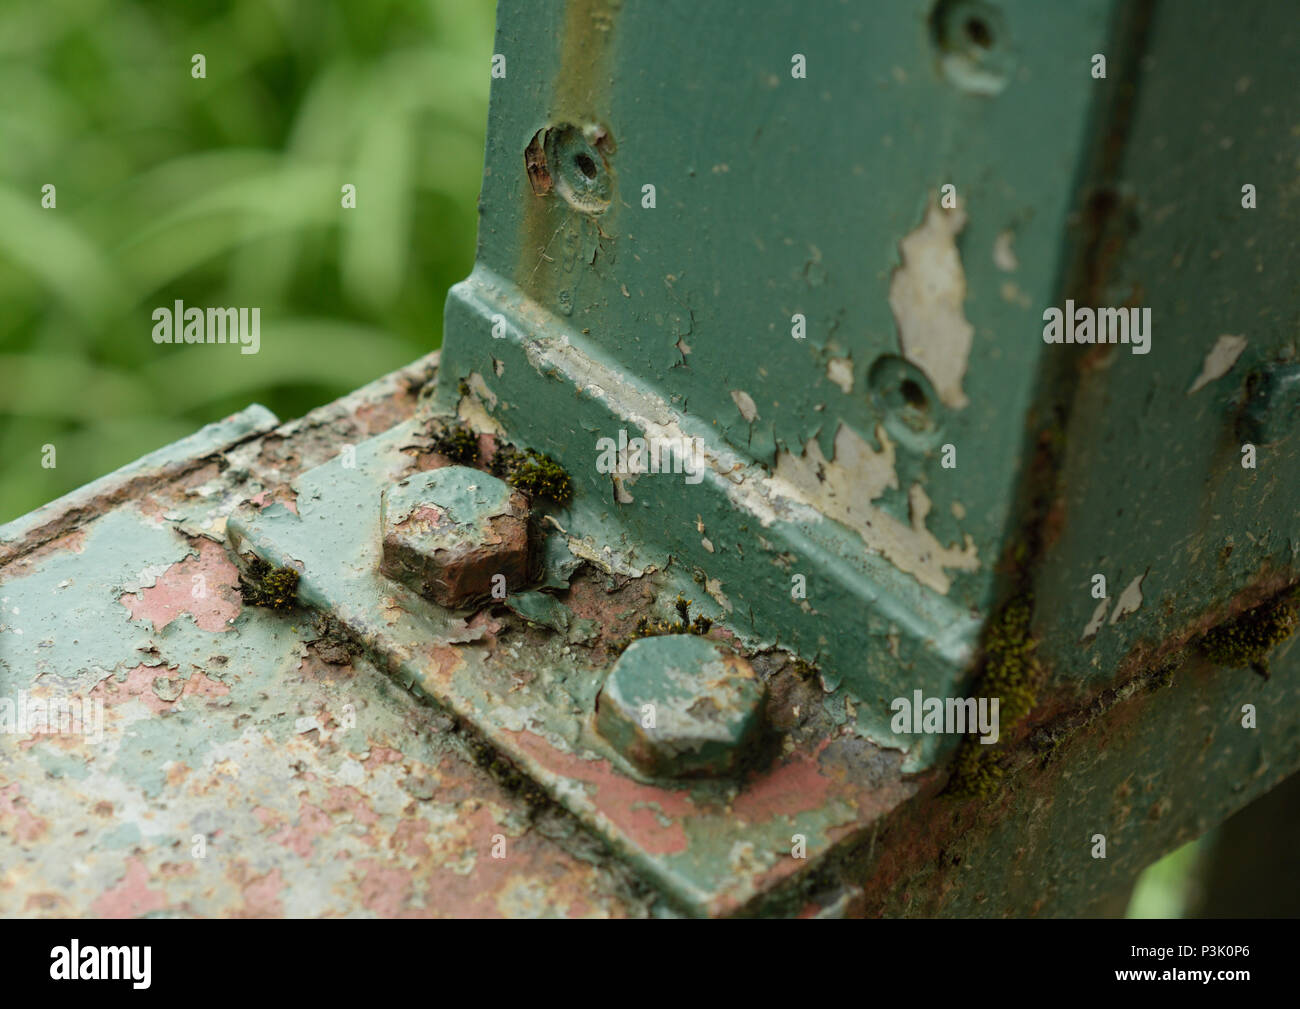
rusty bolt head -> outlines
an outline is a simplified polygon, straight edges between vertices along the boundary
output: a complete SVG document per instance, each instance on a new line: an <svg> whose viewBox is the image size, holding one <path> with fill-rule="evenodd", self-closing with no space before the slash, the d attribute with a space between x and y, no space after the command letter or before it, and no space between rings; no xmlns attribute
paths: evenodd
<svg viewBox="0 0 1300 1009"><path fill-rule="evenodd" d="M384 490L381 500L382 557L380 571L438 604L453 609L465 608L492 594L495 587L514 590L527 584L530 559L527 501L524 496L490 474L460 465L422 472Z"/></svg>
<svg viewBox="0 0 1300 1009"><path fill-rule="evenodd" d="M766 689L748 662L705 638L693 635L662 635L636 640L620 656L597 698L597 729L614 747L643 773L658 777L720 776L733 774L754 757L763 735Z"/></svg>

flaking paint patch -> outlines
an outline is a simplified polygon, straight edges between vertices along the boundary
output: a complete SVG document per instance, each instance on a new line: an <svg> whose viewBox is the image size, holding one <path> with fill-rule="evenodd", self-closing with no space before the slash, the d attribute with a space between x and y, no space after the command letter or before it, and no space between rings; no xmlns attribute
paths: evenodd
<svg viewBox="0 0 1300 1009"><path fill-rule="evenodd" d="M722 590L721 583L717 578L706 578L705 585L706 590L713 599L729 613L734 611L733 605Z"/></svg>
<svg viewBox="0 0 1300 1009"><path fill-rule="evenodd" d="M825 459L815 438L807 443L802 457L783 451L778 456L775 476L770 481L778 492L801 501L856 532L871 549L876 550L900 570L913 576L922 584L946 595L951 584L947 569L973 571L979 568L977 548L968 534L962 547L946 547L925 527L931 503L920 484L913 484L908 493L910 524L905 524L872 504L887 489L899 487L895 465L895 448L882 425L875 430L882 449L878 452L847 425L841 424L834 439L834 461Z"/></svg>
<svg viewBox="0 0 1300 1009"><path fill-rule="evenodd" d="M1228 374L1247 345L1248 341L1244 336L1225 334L1219 336L1213 347L1205 357L1201 372L1187 392L1189 396L1195 393L1208 384Z"/></svg>
<svg viewBox="0 0 1300 1009"><path fill-rule="evenodd" d="M1096 635L1105 623L1106 614L1111 600L1107 597L1100 600L1082 634L1082 639L1087 639Z"/></svg>
<svg viewBox="0 0 1300 1009"><path fill-rule="evenodd" d="M1013 247L1014 239L1014 232L1010 230L1004 230L996 236L993 249L993 257L995 265L1004 272L1013 272L1018 269L1019 263Z"/></svg>
<svg viewBox="0 0 1300 1009"><path fill-rule="evenodd" d="M701 450L705 478L719 485L735 508L756 518L764 529L778 523L813 526L829 516L845 523L900 570L913 575L920 583L945 595L952 584L946 569L979 570L979 561L972 537L966 536L963 548L946 548L933 536L868 505L859 490L881 480L885 486L897 486L893 463L893 445L881 431L880 437L889 461L873 464L869 450L862 458L872 467L868 473L841 462L850 451L837 449L832 474L842 485L840 506L833 515L819 511L819 502L834 491L819 484L817 459L826 464L819 448L804 448L797 457L786 449L778 454L776 474L752 464L702 428L692 425L689 436L680 416L669 403L641 383L617 374L565 338L540 338L524 342L523 349L532 367L542 374L556 373L648 437L668 440L695 439ZM597 553L570 537L569 550L584 560ZM512 311L526 314L532 310L532 302L510 305ZM598 560L599 566L608 570L611 559L607 553ZM845 510L862 520L845 522ZM851 431L841 437L863 444ZM623 558L624 566L635 568L630 558ZM811 450L813 464L804 465Z"/></svg>
<svg viewBox="0 0 1300 1009"><path fill-rule="evenodd" d="M743 390L731 390L730 395L737 408L746 422L751 423L758 417L756 405L751 396Z"/></svg>
<svg viewBox="0 0 1300 1009"><path fill-rule="evenodd" d="M478 372L470 373L465 385L468 393L461 396L457 408L459 418L477 432L493 434L505 438L505 429L484 407L485 400L491 408L495 408L498 398L488 387L482 376Z"/></svg>
<svg viewBox="0 0 1300 1009"><path fill-rule="evenodd" d="M91 906L92 913L98 917L114 919L138 917L153 911L161 910L167 907L165 891L150 888L151 875L147 866L139 857L133 856L126 860L123 875L114 886L105 891Z"/></svg>
<svg viewBox="0 0 1300 1009"><path fill-rule="evenodd" d="M1141 587L1143 581L1147 573L1135 577L1125 588L1117 600L1115 609L1111 616L1109 623L1113 625L1123 617L1140 609L1143 602Z"/></svg>
<svg viewBox="0 0 1300 1009"><path fill-rule="evenodd" d="M827 378L835 384L847 395L852 392L854 382L853 369L853 363L851 357L832 358L828 361L827 370Z"/></svg>
<svg viewBox="0 0 1300 1009"><path fill-rule="evenodd" d="M966 281L954 237L964 228L968 216L959 208L944 211L932 199L923 223L900 242L902 265L894 271L888 299L899 330L900 345L903 355L926 374L943 402L956 409L969 403L961 388L973 339L973 328L964 315L963 304L966 294Z"/></svg>
<svg viewBox="0 0 1300 1009"><path fill-rule="evenodd" d="M208 539L200 539L186 558L159 571L156 564L145 571L154 584L142 587L133 594L125 593L118 599L130 612L132 620L150 620L155 630L161 630L183 613L190 613L199 629L214 632L227 632L240 613L241 603L237 589L238 575L234 565L220 546Z"/></svg>

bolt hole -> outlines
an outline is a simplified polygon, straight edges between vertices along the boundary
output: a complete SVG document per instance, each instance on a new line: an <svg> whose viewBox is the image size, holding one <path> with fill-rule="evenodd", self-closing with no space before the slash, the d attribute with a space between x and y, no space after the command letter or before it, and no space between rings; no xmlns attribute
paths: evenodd
<svg viewBox="0 0 1300 1009"><path fill-rule="evenodd" d="M585 153L580 153L574 157L574 162L577 167L586 178L590 180L595 178L597 174L597 167L593 159Z"/></svg>
<svg viewBox="0 0 1300 1009"><path fill-rule="evenodd" d="M964 28L966 34L970 41L981 48L988 49L992 47L993 37L988 25L981 17L970 17L965 21Z"/></svg>
<svg viewBox="0 0 1300 1009"><path fill-rule="evenodd" d="M918 383L910 379L905 379L900 386L900 392L908 405L924 411L928 407L928 402L924 392Z"/></svg>

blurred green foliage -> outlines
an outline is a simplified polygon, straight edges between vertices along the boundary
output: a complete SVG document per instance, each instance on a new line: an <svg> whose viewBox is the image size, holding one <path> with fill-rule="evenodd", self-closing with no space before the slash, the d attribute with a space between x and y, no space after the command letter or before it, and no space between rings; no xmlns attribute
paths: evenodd
<svg viewBox="0 0 1300 1009"><path fill-rule="evenodd" d="M0 523L256 400L288 420L440 345L444 293L472 267L495 7L492 0L5 0L0 6L0 367ZM261 351L247 356L231 345L156 345L151 312L178 299L197 307L261 307ZM42 185L57 186L57 209L40 208ZM356 210L341 208L341 188L356 185ZM206 80L191 77L191 56L206 57ZM55 445L57 467L42 469L42 445Z"/></svg>
<svg viewBox="0 0 1300 1009"><path fill-rule="evenodd" d="M1186 917L1197 900L1199 880L1213 843L1213 833L1182 846L1151 865L1137 878L1125 917L1148 919L1170 919Z"/></svg>

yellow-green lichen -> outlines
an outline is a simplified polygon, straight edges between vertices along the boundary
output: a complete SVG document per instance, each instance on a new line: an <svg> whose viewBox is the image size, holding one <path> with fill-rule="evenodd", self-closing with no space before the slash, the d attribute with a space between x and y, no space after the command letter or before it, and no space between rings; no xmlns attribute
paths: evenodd
<svg viewBox="0 0 1300 1009"><path fill-rule="evenodd" d="M954 761L952 773L947 789L948 794L958 798L991 799L1000 789L1006 772L994 750L998 747L980 744L976 738L967 737L963 742Z"/></svg>
<svg viewBox="0 0 1300 1009"><path fill-rule="evenodd" d="M432 446L435 451L453 461L465 465L474 465L479 460L479 448L477 435L469 429L460 425L453 425L434 434L432 438Z"/></svg>
<svg viewBox="0 0 1300 1009"><path fill-rule="evenodd" d="M1020 721L1033 709L1043 678L1043 671L1034 654L1037 644L1031 635L1032 600L1026 596L1010 601L988 629L985 646L986 662L980 682L980 696L1000 698L999 715L1002 734Z"/></svg>
<svg viewBox="0 0 1300 1009"><path fill-rule="evenodd" d="M566 471L551 457L531 449L522 452L507 444L498 445L489 468L496 475L531 497L549 500L561 506L568 504L572 497L572 481Z"/></svg>
<svg viewBox="0 0 1300 1009"><path fill-rule="evenodd" d="M300 572L291 567L276 567L259 557L253 557L248 563L246 571L240 574L239 585L242 599L247 604L260 606L283 612L293 609L297 602L297 590Z"/></svg>
<svg viewBox="0 0 1300 1009"><path fill-rule="evenodd" d="M634 631L626 640L615 645L612 650L621 654L633 641L643 638L663 635L684 634L707 635L714 622L698 612L692 620L690 616L690 608L693 602L678 594L674 606L678 616L675 621L653 621L646 617L639 618Z"/></svg>
<svg viewBox="0 0 1300 1009"><path fill-rule="evenodd" d="M1291 637L1297 625L1297 599L1294 590L1279 598L1250 610L1231 620L1205 633L1198 641L1199 650L1212 661L1220 665L1234 668L1249 667L1268 679L1268 655L1279 643Z"/></svg>
<svg viewBox="0 0 1300 1009"><path fill-rule="evenodd" d="M999 699L999 738L1005 742L1012 730L1034 709L1045 674L1034 654L1037 643L1031 636L1032 600L1028 595L1011 600L988 627L985 643L985 664L977 692L978 696ZM1001 759L1001 745L980 743L978 734L965 737L955 760L947 791L958 797L991 798L1001 786L1005 772Z"/></svg>

